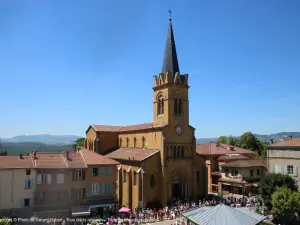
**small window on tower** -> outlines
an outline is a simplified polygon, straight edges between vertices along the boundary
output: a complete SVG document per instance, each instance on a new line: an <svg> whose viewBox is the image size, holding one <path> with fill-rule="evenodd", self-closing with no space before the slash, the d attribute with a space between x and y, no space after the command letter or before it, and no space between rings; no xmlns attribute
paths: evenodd
<svg viewBox="0 0 300 225"><path fill-rule="evenodd" d="M177 109L177 99L175 99L174 102L174 113L176 116L178 112Z"/></svg>
<svg viewBox="0 0 300 225"><path fill-rule="evenodd" d="M163 115L164 113L164 99L162 95L159 95L157 102L158 106L157 104L158 108L157 106L157 114L159 115Z"/></svg>
<svg viewBox="0 0 300 225"><path fill-rule="evenodd" d="M178 115L181 115L182 108L181 99L179 99L178 102Z"/></svg>

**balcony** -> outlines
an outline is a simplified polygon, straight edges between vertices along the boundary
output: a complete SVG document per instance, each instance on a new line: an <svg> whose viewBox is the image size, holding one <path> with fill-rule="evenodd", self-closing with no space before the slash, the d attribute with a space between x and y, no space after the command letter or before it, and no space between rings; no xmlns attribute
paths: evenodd
<svg viewBox="0 0 300 225"><path fill-rule="evenodd" d="M224 179L229 179L242 181L243 179L242 175L238 174L239 175L233 175L230 173L222 173L222 176L220 176Z"/></svg>

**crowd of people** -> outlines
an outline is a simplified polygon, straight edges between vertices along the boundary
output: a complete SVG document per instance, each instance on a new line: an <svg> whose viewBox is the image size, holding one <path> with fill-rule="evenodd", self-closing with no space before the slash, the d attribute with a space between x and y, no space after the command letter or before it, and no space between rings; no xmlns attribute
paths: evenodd
<svg viewBox="0 0 300 225"><path fill-rule="evenodd" d="M185 225L184 220L180 219L182 213L193 208L196 208L204 206L213 206L217 205L221 203L233 207L241 207L242 203L246 206L252 207L260 205L255 197L248 198L228 196L224 198L213 197L207 198L202 199L197 202L185 203L181 203L179 200L170 207L166 206L160 209L149 209L140 210L136 209L129 213L125 214L121 214L116 217L112 217L108 218L101 223L100 224L112 225L136 225L140 224L151 223L166 220L174 220L174 225ZM98 223L95 225L99 225Z"/></svg>

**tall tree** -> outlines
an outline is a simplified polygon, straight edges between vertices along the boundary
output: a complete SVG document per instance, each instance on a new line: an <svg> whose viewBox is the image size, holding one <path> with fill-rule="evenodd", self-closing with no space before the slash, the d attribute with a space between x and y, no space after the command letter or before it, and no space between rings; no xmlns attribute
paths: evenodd
<svg viewBox="0 0 300 225"><path fill-rule="evenodd" d="M295 181L291 176L282 174L277 174L273 173L265 176L261 181L259 185L259 193L266 207L270 210L272 209L272 204L271 197L272 195L275 191L277 187L284 187L284 186L292 190L292 191L296 191L298 190L298 186L297 186Z"/></svg>
<svg viewBox="0 0 300 225"><path fill-rule="evenodd" d="M300 194L299 192L295 192L290 189L286 187L280 187L275 190L275 191L272 195L272 206L273 204L272 212L274 215L278 217L284 221L284 224L293 217L295 212L299 212L300 210Z"/></svg>
<svg viewBox="0 0 300 225"><path fill-rule="evenodd" d="M228 137L226 136L220 136L217 141L219 143L227 144L228 142Z"/></svg>
<svg viewBox="0 0 300 225"><path fill-rule="evenodd" d="M232 137L233 136L229 136L228 139L228 144L234 146L236 146L237 142L237 139Z"/></svg>

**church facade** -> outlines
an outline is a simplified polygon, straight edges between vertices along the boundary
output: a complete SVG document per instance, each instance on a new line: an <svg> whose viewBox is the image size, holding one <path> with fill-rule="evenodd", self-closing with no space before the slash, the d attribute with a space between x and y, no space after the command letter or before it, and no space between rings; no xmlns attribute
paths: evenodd
<svg viewBox="0 0 300 225"><path fill-rule="evenodd" d="M162 71L159 75L154 76L153 97L153 122L129 126L116 126L92 125L87 129L86 134L85 147L90 150L103 154L121 163L118 167L117 191L116 198L120 205L124 205L129 208L148 207L155 206L159 203L164 205L175 199L179 199L184 200L191 199L195 200L207 194L207 179L205 163L205 159L196 153L196 148L195 129L189 124L189 89L188 74L180 74L171 19L170 20L163 64Z"/></svg>

